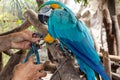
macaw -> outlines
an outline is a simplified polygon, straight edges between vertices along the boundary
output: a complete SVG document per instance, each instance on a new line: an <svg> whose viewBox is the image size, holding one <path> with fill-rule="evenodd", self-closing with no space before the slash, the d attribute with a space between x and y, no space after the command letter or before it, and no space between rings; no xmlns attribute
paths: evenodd
<svg viewBox="0 0 120 80"><path fill-rule="evenodd" d="M75 14L66 6L62 3L57 1L50 1L43 3L40 7L40 8L38 12L38 17L41 23L47 24L48 26L48 28L49 36L54 37L52 38L57 39L64 45L73 52L74 55L80 68L80 70L86 74L87 80L96 80L95 76L95 72L96 72L101 75L104 80L110 80L104 69L104 68L101 62L97 52L94 47L94 42L92 38L89 30L86 25L76 18Z"/></svg>

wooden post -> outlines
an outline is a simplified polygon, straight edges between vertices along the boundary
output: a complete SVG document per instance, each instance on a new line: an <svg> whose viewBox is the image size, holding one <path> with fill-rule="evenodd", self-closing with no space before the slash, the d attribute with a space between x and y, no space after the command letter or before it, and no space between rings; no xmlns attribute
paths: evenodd
<svg viewBox="0 0 120 80"><path fill-rule="evenodd" d="M107 7L105 7L105 9L103 11L104 18L103 21L106 31L106 34L108 46L108 50L109 54L114 55L115 55L114 48L114 44L113 46L114 42L114 35L112 33L112 22L109 11Z"/></svg>
<svg viewBox="0 0 120 80"><path fill-rule="evenodd" d="M103 63L105 67L106 72L110 78L112 80L111 69L111 65L109 56L108 52L107 52L103 50L102 52L103 54Z"/></svg>
<svg viewBox="0 0 120 80"><path fill-rule="evenodd" d="M0 52L0 72L1 72L3 65L2 54L2 52Z"/></svg>
<svg viewBox="0 0 120 80"><path fill-rule="evenodd" d="M44 0L36 0L38 7L39 8L42 3L43 5Z"/></svg>
<svg viewBox="0 0 120 80"><path fill-rule="evenodd" d="M11 57L8 62L6 66L4 68L0 73L0 80L11 80L12 79L14 66L18 64L20 62L22 55L22 54L25 52L21 50L19 51L12 56Z"/></svg>
<svg viewBox="0 0 120 80"><path fill-rule="evenodd" d="M117 48L117 55L120 56L120 31L118 21L117 16L116 15L112 17L115 27L115 35Z"/></svg>

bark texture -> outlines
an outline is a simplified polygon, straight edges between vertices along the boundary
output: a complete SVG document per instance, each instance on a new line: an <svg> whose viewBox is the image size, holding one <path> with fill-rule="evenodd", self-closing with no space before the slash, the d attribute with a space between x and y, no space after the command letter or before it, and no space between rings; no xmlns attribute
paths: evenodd
<svg viewBox="0 0 120 80"><path fill-rule="evenodd" d="M12 56L11 57L8 62L7 64L0 73L0 80L11 80L12 79L14 66L18 64L20 62L21 58L21 57L24 52L22 51L23 50L19 51Z"/></svg>

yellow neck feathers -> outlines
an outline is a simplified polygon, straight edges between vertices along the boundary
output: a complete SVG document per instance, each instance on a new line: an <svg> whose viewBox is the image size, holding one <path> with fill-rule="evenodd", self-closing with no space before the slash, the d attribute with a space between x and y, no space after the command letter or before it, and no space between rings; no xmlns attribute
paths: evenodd
<svg viewBox="0 0 120 80"><path fill-rule="evenodd" d="M53 43L55 39L48 33L44 38L44 41L48 43Z"/></svg>

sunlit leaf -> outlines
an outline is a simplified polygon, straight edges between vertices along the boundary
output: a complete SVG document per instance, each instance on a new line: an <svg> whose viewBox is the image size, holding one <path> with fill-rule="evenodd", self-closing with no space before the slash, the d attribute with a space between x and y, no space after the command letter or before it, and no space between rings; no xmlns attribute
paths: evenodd
<svg viewBox="0 0 120 80"><path fill-rule="evenodd" d="M17 20L16 23L16 25L18 25L22 23L22 20Z"/></svg>
<svg viewBox="0 0 120 80"><path fill-rule="evenodd" d="M36 32L36 30L34 26L31 26L27 29L34 32Z"/></svg>

